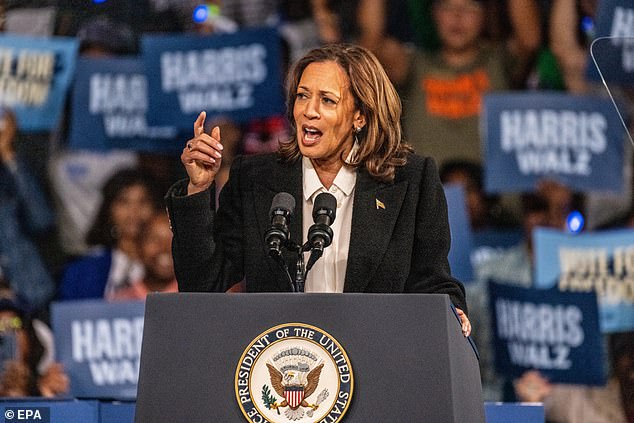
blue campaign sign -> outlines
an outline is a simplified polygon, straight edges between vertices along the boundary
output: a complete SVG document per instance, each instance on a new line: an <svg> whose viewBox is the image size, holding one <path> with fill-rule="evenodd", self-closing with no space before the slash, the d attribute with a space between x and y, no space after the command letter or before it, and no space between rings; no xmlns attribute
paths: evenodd
<svg viewBox="0 0 634 423"><path fill-rule="evenodd" d="M99 403L94 401L39 399L28 398L23 400L9 399L0 400L0 415L4 416L3 422L20 422L55 423L59 422L70 423L99 423Z"/></svg>
<svg viewBox="0 0 634 423"><path fill-rule="evenodd" d="M537 403L507 403L485 402L484 406L486 419L486 423L544 423L545 419L545 412L543 404Z"/></svg>
<svg viewBox="0 0 634 423"><path fill-rule="evenodd" d="M599 2L595 25L595 40L591 47L592 58L589 62L588 77L598 80L602 76L606 82L627 86L634 86L634 3L630 0L603 0ZM601 72L596 72L597 68Z"/></svg>
<svg viewBox="0 0 634 423"><path fill-rule="evenodd" d="M509 230L486 229L472 232L473 246L471 253L471 262L473 267L478 268L481 264L490 260L500 254L505 252L509 248L513 247L519 244L523 241L523 232L520 230Z"/></svg>
<svg viewBox="0 0 634 423"><path fill-rule="evenodd" d="M77 149L104 150L115 148L151 151L179 151L182 147L182 141L175 126L152 126L147 123L148 93L147 81L142 60L133 56L126 58L103 58L95 59L83 58L78 61L75 81L72 94L72 116L70 126L70 146Z"/></svg>
<svg viewBox="0 0 634 423"><path fill-rule="evenodd" d="M492 94L485 96L483 138L485 142L485 190L494 193L532 191L541 179L554 179L576 191L597 191L624 192L624 152L625 134L619 117L609 100L585 96L574 96L562 93L530 93Z"/></svg>
<svg viewBox="0 0 634 423"><path fill-rule="evenodd" d="M452 275L461 281L465 283L473 281L473 272L470 259L470 255L472 250L472 239L470 225L468 218L465 201L465 192L461 185L454 184L444 186L448 210L448 218L451 231L451 247L448 256Z"/></svg>
<svg viewBox="0 0 634 423"><path fill-rule="evenodd" d="M489 286L490 304L492 315L496 370L501 374L518 377L530 369L540 370L551 382L593 385L603 385L606 381L604 366L602 338L599 326L597 299L594 293L575 293L507 285L490 281Z"/></svg>
<svg viewBox="0 0 634 423"><path fill-rule="evenodd" d="M71 394L76 397L85 398L98 398L132 400L136 398L144 315L144 302L107 303L99 300L85 300L83 301L57 302L52 304L51 310L57 357L63 365L71 380Z"/></svg>
<svg viewBox="0 0 634 423"><path fill-rule="evenodd" d="M573 235L542 228L534 232L535 264L536 273L535 286L543 288L555 287L561 291L574 292L596 292L599 303L601 330L606 333L634 330L634 229L625 229Z"/></svg>
<svg viewBox="0 0 634 423"><path fill-rule="evenodd" d="M0 35L0 105L8 107L15 111L20 131L49 131L57 126L62 113L67 93L73 77L78 44L76 39L63 37L41 38L12 35Z"/></svg>
<svg viewBox="0 0 634 423"><path fill-rule="evenodd" d="M154 36L146 35L142 38L142 51L148 77L149 99L149 119L151 123L176 126L190 131L193 122L201 111L206 111L208 118L222 115L239 122L279 114L284 111L281 76L280 37L277 30L268 28L241 31L236 33L207 36L187 35Z"/></svg>

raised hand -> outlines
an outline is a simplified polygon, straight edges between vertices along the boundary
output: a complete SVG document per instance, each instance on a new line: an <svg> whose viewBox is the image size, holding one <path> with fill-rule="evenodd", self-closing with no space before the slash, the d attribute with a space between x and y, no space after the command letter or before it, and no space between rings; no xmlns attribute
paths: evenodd
<svg viewBox="0 0 634 423"><path fill-rule="evenodd" d="M52 397L68 393L70 388L70 380L64 371L63 366L59 363L53 363L40 377L38 381L38 386L40 393L43 397Z"/></svg>
<svg viewBox="0 0 634 423"><path fill-rule="evenodd" d="M223 147L220 140L220 128L217 126L212 129L211 134L204 133L204 125L206 116L206 112L202 111L199 115L194 123L194 137L188 141L181 155L181 161L185 167L190 180L188 186L188 195L203 191L209 188L213 182L221 166Z"/></svg>
<svg viewBox="0 0 634 423"><path fill-rule="evenodd" d="M519 400L525 402L543 402L546 397L551 393L553 387L545 377L539 372L535 370L526 371L519 379L514 380L513 384L515 389L516 394Z"/></svg>

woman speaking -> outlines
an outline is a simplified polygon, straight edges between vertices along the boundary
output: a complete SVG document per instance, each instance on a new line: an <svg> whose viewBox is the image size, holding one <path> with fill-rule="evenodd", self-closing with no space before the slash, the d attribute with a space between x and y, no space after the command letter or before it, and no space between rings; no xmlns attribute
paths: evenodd
<svg viewBox="0 0 634 423"><path fill-rule="evenodd" d="M293 129L291 139L281 143L277 153L236 158L232 164L228 181L223 188L216 208L214 179L220 167L223 151L220 129L216 126L209 134L204 131L205 111L194 122L194 137L187 142L181 157L189 178L174 184L166 196L173 232L173 256L180 291L206 291L223 292L242 280L247 292L290 292L289 276L297 272L296 252L284 250L279 261L289 264L287 270L269 256L264 239L271 226L270 207L277 193L289 193L297 206L288 223L290 242L302 246L313 223L313 207L316 197L325 191L336 198L336 218L332 223L332 242L306 276L305 292L442 293L449 295L462 320L462 331L467 336L471 328L467 316L464 289L460 282L451 277L447 258L450 242L446 200L433 159L418 157L402 139L400 99L378 60L366 48L350 45L328 45L311 51L296 63L289 74L287 90L287 114Z"/></svg>

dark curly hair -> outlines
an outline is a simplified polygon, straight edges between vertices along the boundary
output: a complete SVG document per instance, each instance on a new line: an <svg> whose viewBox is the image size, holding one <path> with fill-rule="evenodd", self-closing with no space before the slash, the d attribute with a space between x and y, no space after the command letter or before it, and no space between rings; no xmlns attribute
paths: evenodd
<svg viewBox="0 0 634 423"><path fill-rule="evenodd" d="M156 185L151 176L139 169L131 168L118 171L107 181L102 190L102 201L94 222L86 236L86 241L88 245L100 245L113 248L116 244L116 240L113 234L113 225L111 213L112 206L126 188L137 186L143 186L147 191L150 196L153 205L157 210L159 207L159 196L155 187Z"/></svg>

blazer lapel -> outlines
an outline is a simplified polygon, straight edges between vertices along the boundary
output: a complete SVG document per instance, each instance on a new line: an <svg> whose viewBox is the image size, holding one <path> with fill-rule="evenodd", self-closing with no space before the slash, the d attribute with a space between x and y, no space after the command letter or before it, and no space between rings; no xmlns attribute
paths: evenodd
<svg viewBox="0 0 634 423"><path fill-rule="evenodd" d="M363 292L377 268L386 250L392 235L408 185L407 181L394 184L381 183L374 180L364 168L358 172L354 197L349 252L344 288L344 292Z"/></svg>

